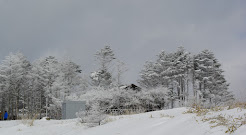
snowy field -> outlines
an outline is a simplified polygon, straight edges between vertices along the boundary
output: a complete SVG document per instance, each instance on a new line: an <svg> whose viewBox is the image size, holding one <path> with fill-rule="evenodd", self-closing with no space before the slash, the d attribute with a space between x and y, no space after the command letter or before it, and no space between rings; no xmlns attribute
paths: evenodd
<svg viewBox="0 0 246 135"><path fill-rule="evenodd" d="M246 110L237 108L235 109L219 111L212 111L208 113L204 116L195 116L197 114L183 113L189 109L183 108L178 108L176 109L166 110L133 115L112 117L109 118L107 123L103 125L91 128L87 127L83 124L79 124L77 119L69 120L37 120L34 122L34 126L29 126L26 122L22 120L18 121L0 121L0 135L219 135L230 134L224 132L229 129L225 126L218 126L211 128L215 123L208 121L203 121L206 119L217 116L222 116L226 118L233 118L236 120L239 118L244 120L245 118ZM242 125L241 127L236 130L233 134L238 135L246 135L246 125Z"/></svg>

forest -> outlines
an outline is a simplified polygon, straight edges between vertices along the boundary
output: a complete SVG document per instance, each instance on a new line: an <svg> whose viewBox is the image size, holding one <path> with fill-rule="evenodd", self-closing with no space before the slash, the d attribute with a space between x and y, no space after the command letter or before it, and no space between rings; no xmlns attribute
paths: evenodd
<svg viewBox="0 0 246 135"><path fill-rule="evenodd" d="M139 74L139 78L134 85L137 89L130 87L131 85L122 83L124 73L130 68L123 62L117 58L110 46L107 46L97 51L94 56L97 63L98 69L89 73L84 73L80 66L68 58L58 59L53 56L43 57L31 62L21 52L11 53L2 60L0 67L0 111L8 111L10 119L32 118L34 117L41 118L45 116L56 119L61 119L61 108L62 102L66 100L77 101L86 101L86 110L96 110L105 113L107 109L140 109L146 111L150 111L188 106L195 104L199 104L207 108L228 104L234 101L234 97L232 93L229 89L229 84L226 80L224 74L221 64L216 58L214 53L208 50L204 50L196 54L192 54L183 47L179 47L175 52L171 52L161 51L153 61L147 61L144 65Z"/></svg>

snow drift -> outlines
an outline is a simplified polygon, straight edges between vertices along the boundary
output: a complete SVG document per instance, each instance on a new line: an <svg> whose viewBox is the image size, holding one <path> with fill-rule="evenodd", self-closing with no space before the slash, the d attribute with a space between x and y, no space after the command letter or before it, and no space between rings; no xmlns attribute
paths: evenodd
<svg viewBox="0 0 246 135"><path fill-rule="evenodd" d="M177 108L175 109L167 110L151 112L141 114L120 116L114 116L110 117L104 125L99 126L90 128L83 124L79 123L77 119L67 120L37 120L34 122L34 126L30 126L22 121L0 121L0 135L23 135L21 134L29 135L69 135L121 135L161 135L165 134L170 135L218 135L230 134L229 133L225 133L228 129L228 127L222 125L213 127L214 123L210 121L204 121L204 119L209 118L216 117L220 115L227 118L231 118L245 120L246 114L246 109L242 109L238 108L228 110L226 109L219 111L211 111L207 113L203 116L198 116L192 113L184 113L190 109L186 108ZM241 125L233 134L240 135L246 135L246 125Z"/></svg>

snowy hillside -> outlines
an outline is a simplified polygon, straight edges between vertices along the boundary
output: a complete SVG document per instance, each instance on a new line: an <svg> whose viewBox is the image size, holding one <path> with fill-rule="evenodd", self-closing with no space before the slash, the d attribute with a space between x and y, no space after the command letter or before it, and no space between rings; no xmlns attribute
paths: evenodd
<svg viewBox="0 0 246 135"><path fill-rule="evenodd" d="M34 126L28 126L25 121L0 121L0 134L3 135L68 135L165 135L163 134L172 135L224 135L228 128L225 126L216 126L213 128L210 128L216 124L215 119L220 116L229 120L231 119L236 126L240 119L240 124L244 124L237 129L233 134L238 135L246 135L246 125L241 121L245 121L246 110L237 108L229 110L226 109L221 111L209 111L206 115L202 116L197 116L196 114L188 113L183 113L189 110L186 108L178 108L176 109L166 110L133 115L126 116L122 116L110 117L107 123L103 125L91 128L85 126L79 123L77 119L69 120L38 120L34 121Z"/></svg>

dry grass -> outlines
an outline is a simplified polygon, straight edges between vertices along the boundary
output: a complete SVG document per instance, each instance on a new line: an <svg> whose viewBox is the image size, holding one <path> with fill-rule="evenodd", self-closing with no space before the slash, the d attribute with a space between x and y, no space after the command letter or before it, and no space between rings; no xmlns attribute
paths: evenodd
<svg viewBox="0 0 246 135"><path fill-rule="evenodd" d="M241 121L243 119L242 117L234 118L235 117L228 115L230 116L222 116L221 114L213 117L206 118L205 116L202 120L202 122L210 122L208 123L212 125L209 127L214 128L219 126L223 126L227 127L227 130L224 132L227 133L232 134L233 133L240 127L242 126Z"/></svg>
<svg viewBox="0 0 246 135"><path fill-rule="evenodd" d="M22 124L30 126L33 126L34 125L34 121L37 119L38 115L39 114L35 114L31 119L26 118L22 118L22 122L21 120Z"/></svg>
<svg viewBox="0 0 246 135"><path fill-rule="evenodd" d="M161 119L162 118L165 117L170 118L174 118L174 116L166 114L160 114Z"/></svg>
<svg viewBox="0 0 246 135"><path fill-rule="evenodd" d="M142 113L140 112L133 111L129 110L125 110L127 111L124 111L123 115L132 115Z"/></svg>
<svg viewBox="0 0 246 135"><path fill-rule="evenodd" d="M115 121L117 120L115 118L111 118L109 117L107 118L102 122L103 124Z"/></svg>
<svg viewBox="0 0 246 135"><path fill-rule="evenodd" d="M116 110L115 112L114 109L111 110L114 110L110 112L108 114L112 116L127 115L131 115L143 113L146 111L143 109L138 109L140 110L136 109L118 109L120 110L115 109Z"/></svg>
<svg viewBox="0 0 246 135"><path fill-rule="evenodd" d="M246 103L242 102L239 102L235 103L231 105L229 105L228 110L236 108L245 109L246 109Z"/></svg>
<svg viewBox="0 0 246 135"><path fill-rule="evenodd" d="M217 112L225 110L225 107L223 106L217 106L210 109L212 111Z"/></svg>
<svg viewBox="0 0 246 135"><path fill-rule="evenodd" d="M225 118L225 117L220 114L221 115L218 115L213 117L207 118L205 117L201 120L204 122L208 122L213 125L210 127L212 128L220 126L227 126L229 121L229 120Z"/></svg>
<svg viewBox="0 0 246 135"><path fill-rule="evenodd" d="M236 103L229 106L225 107L224 106L214 107L210 109L206 109L201 106L194 104L188 111L184 112L184 114L191 113L193 113L197 115L198 116L203 116L202 120L200 121L205 122L209 122L211 128L214 128L219 126L223 126L227 127L227 130L224 132L227 133L232 134L233 133L239 128L243 125L246 125L246 114L243 116L234 117L230 115L224 115L220 114L215 116L210 117L206 117L206 114L212 114L212 112L219 112L227 109L228 110L237 108L239 112L240 111L243 111L241 110L246 109L246 103Z"/></svg>
<svg viewBox="0 0 246 135"><path fill-rule="evenodd" d="M196 116L202 116L206 115L209 111L208 109L205 109L200 106L196 104L194 104L191 109L190 107L189 110L182 113L184 114L193 113L198 115Z"/></svg>

